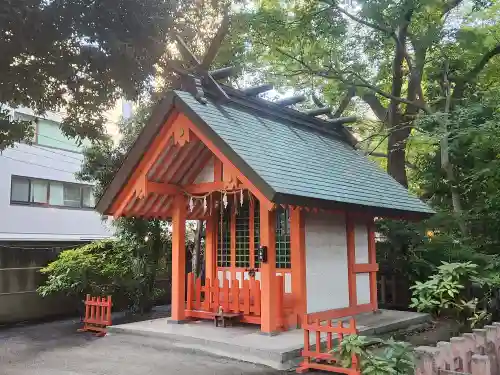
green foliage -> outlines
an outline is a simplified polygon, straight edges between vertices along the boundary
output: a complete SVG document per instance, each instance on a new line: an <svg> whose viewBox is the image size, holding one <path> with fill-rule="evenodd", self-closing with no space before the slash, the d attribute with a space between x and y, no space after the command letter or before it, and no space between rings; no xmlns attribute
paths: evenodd
<svg viewBox="0 0 500 375"><path fill-rule="evenodd" d="M369 339L365 336L353 335L348 335L342 340L339 347L333 351L338 355L339 363L342 367L351 368L353 357L357 358L362 375L386 375L409 374L413 372L414 366L414 357L410 344L403 342L399 342L392 340ZM368 348L372 344L377 344L373 350Z"/></svg>
<svg viewBox="0 0 500 375"><path fill-rule="evenodd" d="M171 82L171 72L166 72L167 61L175 54L169 46L173 41L173 32L180 32L190 45L203 45L213 34L212 25L222 10L225 1L211 0L180 0L175 2L162 0L99 0L60 0L56 1L34 0L3 1L0 5L1 22L0 59L0 103L14 107L25 106L42 113L49 110L65 110L66 116L60 128L69 137L102 141L105 131L106 111L116 104L118 98L136 99L146 92L156 90L161 77L166 83ZM17 127L14 121L0 131L0 150L12 146L15 142L32 139L28 130Z"/></svg>
<svg viewBox="0 0 500 375"><path fill-rule="evenodd" d="M473 328L484 324L491 320L492 314L490 310L496 308L492 304L492 291L499 287L498 277L492 277L488 274L488 270L481 270L474 264L470 262L462 263L444 263L438 267L437 272L432 275L424 282L417 282L411 287L413 294L411 307L423 312L428 312L438 316L446 315L455 318L463 324ZM474 285L479 288L478 293L482 298L471 297L470 288Z"/></svg>
<svg viewBox="0 0 500 375"><path fill-rule="evenodd" d="M410 288L413 290L413 295L411 307L416 308L420 311L430 312L439 315L443 309L448 310L454 308L459 308L463 303L459 298L463 289L465 288L464 284L473 276L477 274L476 271L477 265L468 262L466 263L444 263L438 267L438 272L430 277L426 282L418 282Z"/></svg>
<svg viewBox="0 0 500 375"><path fill-rule="evenodd" d="M47 276L46 283L38 288L38 292L43 296L58 293L76 296L82 299L87 294L102 296L110 295L114 296L115 300L127 303L130 309L134 311L143 310L148 307L149 300L154 299L160 291L154 288L150 291L148 283L149 273L145 272L144 259L137 256L135 249L127 242L112 240L105 240L96 242L77 248L63 251L57 259L41 270L41 273ZM166 262L155 269L155 273L165 272Z"/></svg>

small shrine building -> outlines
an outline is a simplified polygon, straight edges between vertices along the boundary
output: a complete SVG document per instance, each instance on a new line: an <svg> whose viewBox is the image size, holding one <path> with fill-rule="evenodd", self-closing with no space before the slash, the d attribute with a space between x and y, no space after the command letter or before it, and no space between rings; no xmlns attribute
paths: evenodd
<svg viewBox="0 0 500 375"><path fill-rule="evenodd" d="M264 89L256 88L241 90L224 87L224 100L208 90L202 98L197 90L169 92L155 108L149 121L128 153L124 162L97 205L102 214L118 217L158 218L172 221L172 322L209 318L220 308L241 314L242 322L260 325L261 331L269 334L299 326L303 315L331 319L377 310L377 291L374 219L386 217L421 219L434 213L430 208L355 149L356 140L343 124L353 119L325 119L318 116L326 113L324 109L302 112L288 107L295 100L271 102L257 96ZM204 276L186 275L186 220L202 220L206 222Z"/></svg>

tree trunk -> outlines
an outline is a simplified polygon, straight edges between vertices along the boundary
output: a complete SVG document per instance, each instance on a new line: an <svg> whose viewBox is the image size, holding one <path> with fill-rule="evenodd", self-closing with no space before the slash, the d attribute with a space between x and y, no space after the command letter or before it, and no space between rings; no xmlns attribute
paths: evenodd
<svg viewBox="0 0 500 375"><path fill-rule="evenodd" d="M198 220L196 229L194 235L194 244L192 258L192 272L198 277L200 276L201 260L201 243L203 228L203 220Z"/></svg>
<svg viewBox="0 0 500 375"><path fill-rule="evenodd" d="M442 135L440 145L441 167L445 172L450 188L452 200L453 211L458 223L462 235L466 235L467 231L463 215L460 194L455 177L454 169L449 157L449 144L448 135L449 114L451 106L451 96L450 83L448 77L448 62L446 65L444 77L444 86L446 91L445 114L445 118L440 124Z"/></svg>
<svg viewBox="0 0 500 375"><path fill-rule="evenodd" d="M391 132L388 138L387 170L390 175L403 186L408 187L408 180L406 170L406 145L412 129L408 126L397 129Z"/></svg>

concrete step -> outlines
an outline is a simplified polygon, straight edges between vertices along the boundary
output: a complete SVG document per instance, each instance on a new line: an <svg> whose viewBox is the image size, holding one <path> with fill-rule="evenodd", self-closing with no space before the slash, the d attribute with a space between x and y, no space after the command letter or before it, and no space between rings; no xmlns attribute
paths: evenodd
<svg viewBox="0 0 500 375"><path fill-rule="evenodd" d="M283 350L266 348L267 349L260 349L251 345L245 345L246 341L239 345L233 342L228 342L217 340L217 338L209 339L185 335L181 335L174 333L125 328L120 326L112 326L108 328L109 334L126 335L158 339L163 339L166 346L168 345L180 348L198 351L214 355L267 366L279 370L288 370L297 366L301 362L300 352L302 348L288 348ZM261 335L263 340L269 339L267 336ZM156 345L162 341L156 340Z"/></svg>
<svg viewBox="0 0 500 375"><path fill-rule="evenodd" d="M300 354L304 344L304 335L302 330L292 330L271 336L261 334L257 326L253 325L237 326L224 328L220 327L216 328L211 321L194 321L183 324L171 324L169 317L113 326L108 328L111 334L130 335L141 337L155 338L157 342L164 340L165 345L205 352L218 356L264 365L280 370L287 370L296 366L301 360ZM369 336L376 336L424 324L430 320L430 316L426 314L399 311L381 310L381 313L367 313L356 316L359 334ZM315 334L310 335L311 344L315 344Z"/></svg>

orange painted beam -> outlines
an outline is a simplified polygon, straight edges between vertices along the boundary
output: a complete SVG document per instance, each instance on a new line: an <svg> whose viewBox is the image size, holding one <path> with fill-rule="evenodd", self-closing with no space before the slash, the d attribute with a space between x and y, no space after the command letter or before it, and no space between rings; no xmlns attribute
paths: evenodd
<svg viewBox="0 0 500 375"><path fill-rule="evenodd" d="M238 184L235 189L229 183L222 181L217 182L208 182L196 184L187 185L182 188L185 192L192 194L202 194L211 192L216 191L226 191L246 189L243 184Z"/></svg>
<svg viewBox="0 0 500 375"><path fill-rule="evenodd" d="M219 191L224 189L224 183L222 182L207 182L205 183L194 184L188 185L183 187L183 190L191 194L202 194L211 192L215 191Z"/></svg>
<svg viewBox="0 0 500 375"><path fill-rule="evenodd" d="M367 304L364 304L351 307L342 308L329 310L308 314L307 315L310 321L317 320L315 319L323 320L327 320L336 319L348 316L352 316L358 314L372 311L372 307L371 303Z"/></svg>
<svg viewBox="0 0 500 375"><path fill-rule="evenodd" d="M160 195L175 195L183 193L181 192L186 192L190 194L200 194L223 190L230 191L226 182L210 182L187 185L183 187L172 184L147 181L147 176L140 176L137 180L134 191L136 196L141 197L146 197L150 194L154 193ZM244 189L244 185L240 185L237 190Z"/></svg>
<svg viewBox="0 0 500 375"><path fill-rule="evenodd" d="M223 167L222 163L218 158L214 158L214 181L218 182L223 180Z"/></svg>
<svg viewBox="0 0 500 375"><path fill-rule="evenodd" d="M278 331L278 316L282 313L277 311L277 305L276 294L278 291L276 275L276 245L275 232L276 212L264 209L261 205L260 220L260 241L262 245L267 247L267 262L261 264L261 331L270 334Z"/></svg>
<svg viewBox="0 0 500 375"><path fill-rule="evenodd" d="M182 191L178 186L170 184L154 182L150 181L146 181L146 176L141 176L138 181L138 184L136 188L136 193L140 196L147 196L153 193L160 195L176 195L181 193Z"/></svg>
<svg viewBox="0 0 500 375"><path fill-rule="evenodd" d="M366 264L355 264L354 267L354 273L369 273L378 272L379 268L379 265L375 263L374 264L368 263Z"/></svg>
<svg viewBox="0 0 500 375"><path fill-rule="evenodd" d="M346 212L346 229L347 251L348 275L349 299L349 306L353 307L357 306L357 293L356 276L354 268L355 264L355 231L353 219Z"/></svg>
<svg viewBox="0 0 500 375"><path fill-rule="evenodd" d="M292 292L294 301L294 311L297 316L297 322L301 322L301 318L307 311L307 300L306 277L306 268L305 227L304 212L297 208L291 209L290 224L290 238L292 274Z"/></svg>
<svg viewBox="0 0 500 375"><path fill-rule="evenodd" d="M373 219L367 224L368 230L368 256L370 264L376 264L376 251L375 230L375 226ZM377 278L378 264L377 268L370 273L370 302L372 306L373 311L378 310L377 282Z"/></svg>
<svg viewBox="0 0 500 375"><path fill-rule="evenodd" d="M183 321L185 318L185 288L186 254L185 244L186 234L185 226L186 222L186 210L187 206L186 197L179 195L174 198L172 220L172 281L171 314L172 319L176 321Z"/></svg>

